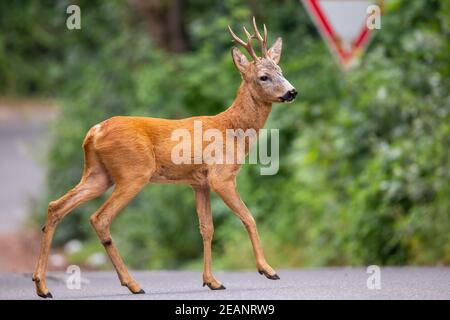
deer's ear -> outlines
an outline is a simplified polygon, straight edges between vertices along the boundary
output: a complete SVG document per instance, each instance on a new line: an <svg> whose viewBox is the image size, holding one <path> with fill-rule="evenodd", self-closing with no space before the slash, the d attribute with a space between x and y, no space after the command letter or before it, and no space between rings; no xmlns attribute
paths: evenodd
<svg viewBox="0 0 450 320"><path fill-rule="evenodd" d="M268 50L267 54L277 65L279 62L281 57L282 45L282 38L280 37L279 36L271 48Z"/></svg>
<svg viewBox="0 0 450 320"><path fill-rule="evenodd" d="M249 62L246 57L238 48L234 47L233 47L231 51L232 57L235 65L242 75L244 73L249 63Z"/></svg>

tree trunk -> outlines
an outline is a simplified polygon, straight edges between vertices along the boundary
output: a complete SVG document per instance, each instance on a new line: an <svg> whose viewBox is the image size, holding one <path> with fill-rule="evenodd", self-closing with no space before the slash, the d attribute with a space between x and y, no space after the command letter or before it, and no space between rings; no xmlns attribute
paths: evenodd
<svg viewBox="0 0 450 320"><path fill-rule="evenodd" d="M184 0L129 0L130 5L136 10L142 14L148 26L149 33L156 46L168 52L175 53L185 52L189 50L189 41L184 22Z"/></svg>

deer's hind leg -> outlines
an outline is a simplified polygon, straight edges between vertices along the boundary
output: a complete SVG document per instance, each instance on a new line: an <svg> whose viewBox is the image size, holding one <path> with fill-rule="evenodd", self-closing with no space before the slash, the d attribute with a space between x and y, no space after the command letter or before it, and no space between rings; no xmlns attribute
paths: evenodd
<svg viewBox="0 0 450 320"><path fill-rule="evenodd" d="M144 185L148 183L148 178L131 181L128 183L117 183L115 188L111 195L103 205L91 216L90 221L115 268L122 286L127 286L132 293L145 293L140 287L140 286L129 273L121 257L117 248L112 240L110 232L110 226L112 221L120 211L122 209L137 195Z"/></svg>
<svg viewBox="0 0 450 320"><path fill-rule="evenodd" d="M99 196L103 193L110 187L112 183L107 172L95 153L90 148L89 144L85 146L85 166L82 177L78 185L76 186L60 198L49 203L47 217L44 227L42 229L43 233L38 261L33 277L35 284L37 293L40 297L47 298L51 298L52 296L46 285L45 273L47 268L48 256L51 248L51 244L57 223L73 209L83 203Z"/></svg>
<svg viewBox="0 0 450 320"><path fill-rule="evenodd" d="M113 220L118 214L139 192L149 181L155 170L155 160L152 152L141 152L138 150L129 150L125 153L116 148L101 157L116 184L113 192L103 205L90 217L90 221L107 253L118 275L120 281L123 286L127 286L132 293L145 293L141 288L137 281L131 276L120 255L118 250L111 237L110 226ZM123 166L124 162L130 163L130 165ZM116 155L121 152L121 157Z"/></svg>

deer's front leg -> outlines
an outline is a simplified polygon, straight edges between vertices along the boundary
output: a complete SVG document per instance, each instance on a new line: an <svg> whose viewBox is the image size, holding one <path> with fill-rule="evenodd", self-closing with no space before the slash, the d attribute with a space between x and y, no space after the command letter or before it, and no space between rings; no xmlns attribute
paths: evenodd
<svg viewBox="0 0 450 320"><path fill-rule="evenodd" d="M196 208L199 220L200 233L201 233L203 239L204 255L203 285L203 286L207 285L211 290L216 290L225 289L225 287L213 276L212 271L212 257L211 246L214 230L211 211L210 202L210 192L209 187L201 188L194 187L196 198Z"/></svg>
<svg viewBox="0 0 450 320"><path fill-rule="evenodd" d="M254 253L256 258L256 266L259 273L265 275L268 279L275 280L281 279L274 270L266 261L260 241L255 220L246 206L241 199L236 189L235 179L222 180L219 178L211 178L210 184L214 191L222 198L225 203L240 219L244 225L247 231L252 244Z"/></svg>

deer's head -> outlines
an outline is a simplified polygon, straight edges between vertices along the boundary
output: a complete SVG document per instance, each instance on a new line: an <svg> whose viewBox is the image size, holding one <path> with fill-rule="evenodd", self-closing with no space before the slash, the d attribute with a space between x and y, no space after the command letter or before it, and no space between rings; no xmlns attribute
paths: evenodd
<svg viewBox="0 0 450 320"><path fill-rule="evenodd" d="M237 48L233 47L231 52L234 63L239 71L243 80L247 83L252 95L256 98L264 102L290 102L294 100L297 94L296 90L284 77L281 69L278 65L281 56L282 46L282 40L280 36L269 50L267 48L267 29L264 24L264 35L262 36L258 30L253 16L253 24L254 34L250 34L245 27L243 29L247 38L247 43L237 36L228 25L229 31L234 41L245 48L254 61L249 61L245 55ZM252 43L252 39L256 39L259 43L262 53L261 57L257 56L253 48Z"/></svg>

